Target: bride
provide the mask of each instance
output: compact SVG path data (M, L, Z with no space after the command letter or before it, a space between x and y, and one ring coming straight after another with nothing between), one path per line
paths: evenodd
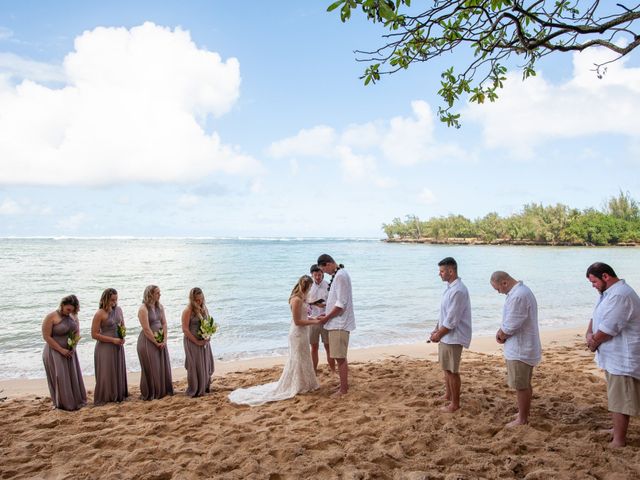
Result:
M319 319L308 319L305 299L313 281L308 275L303 275L294 287L289 298L289 302L292 314L292 321L289 333L289 357L282 373L279 381L247 388L239 388L230 393L228 398L232 403L249 405L253 406L294 397L297 393L303 393L318 389L319 385L314 370L310 353L308 326L322 323Z

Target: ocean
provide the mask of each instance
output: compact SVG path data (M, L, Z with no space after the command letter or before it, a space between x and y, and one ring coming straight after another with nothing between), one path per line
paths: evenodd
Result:
M437 262L445 256L454 256L459 263L459 274L471 293L474 335L491 335L499 328L504 297L492 289L488 279L494 270L505 270L531 287L538 300L540 329L586 327L598 295L585 278L586 267L595 261L606 261L636 290L640 289L640 249L627 247L596 248L582 247L477 246L387 244L377 239L299 238L167 239L112 238L96 239L66 238L0 238L0 379L43 378L41 323L46 314L56 309L62 297L72 293L80 298L81 341L77 349L84 374L93 374L94 341L90 335L91 322L104 288L117 288L127 327L126 359L129 371L139 371L135 342L140 331L137 314L144 288L151 283L159 286L168 321L168 347L174 369L185 364L180 319L190 289L196 285L203 289L210 312L220 327L212 341L215 359L227 360L286 355L290 314L287 301L292 287L321 253L328 253L344 264L352 279L357 330L351 335L351 348L423 342L437 321L441 295L445 287L438 275Z

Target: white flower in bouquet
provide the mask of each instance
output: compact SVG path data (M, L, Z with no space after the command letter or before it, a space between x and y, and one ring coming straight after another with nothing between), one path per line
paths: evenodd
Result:
M218 327L213 318L209 315L210 316L203 317L200 321L200 325L198 334L201 339L205 340L209 340L214 333L216 332Z

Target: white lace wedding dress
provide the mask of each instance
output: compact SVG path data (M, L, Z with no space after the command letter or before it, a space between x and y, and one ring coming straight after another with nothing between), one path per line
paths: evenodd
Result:
M230 393L228 397L231 403L255 406L270 402L282 400L294 397L297 393L304 393L318 389L319 385L313 367L310 351L308 325L296 326L292 321L289 332L289 356L279 381L247 388L239 388ZM307 319L307 305L302 303L302 318Z

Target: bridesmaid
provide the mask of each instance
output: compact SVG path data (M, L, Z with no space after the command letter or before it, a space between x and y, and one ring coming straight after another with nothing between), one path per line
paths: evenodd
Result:
M109 402L121 402L129 396L127 382L124 346L125 340L118 335L118 326L125 327L122 309L117 305L118 293L114 288L107 288L102 294L99 304L99 308L93 319L91 331L92 338L97 340L94 352L95 380L94 404L99 405Z
M75 347L70 347L67 339L79 336L79 322L76 316L80 308L78 299L74 294L62 298L58 309L50 313L44 318L42 326L42 334L46 343L43 352L43 359L51 400L56 408L69 411L77 410L88 403L81 371Z
M209 313L205 303L205 298L201 288L195 287L189 292L189 303L182 313L182 329L184 336L183 341L185 352L185 367L187 371L188 386L185 394L191 397L201 396L210 391L211 378L214 371L214 361L209 340L200 339L198 333L201 319L208 318Z
M168 395L173 395L171 368L168 351L166 347L167 337L167 324L164 309L160 302L160 288L154 285L150 285L145 288L143 296L143 302L138 311L138 316L142 329L137 341L137 350L141 368L140 390L142 399L147 400L158 399ZM159 343L155 336L159 331L163 332L164 338Z

